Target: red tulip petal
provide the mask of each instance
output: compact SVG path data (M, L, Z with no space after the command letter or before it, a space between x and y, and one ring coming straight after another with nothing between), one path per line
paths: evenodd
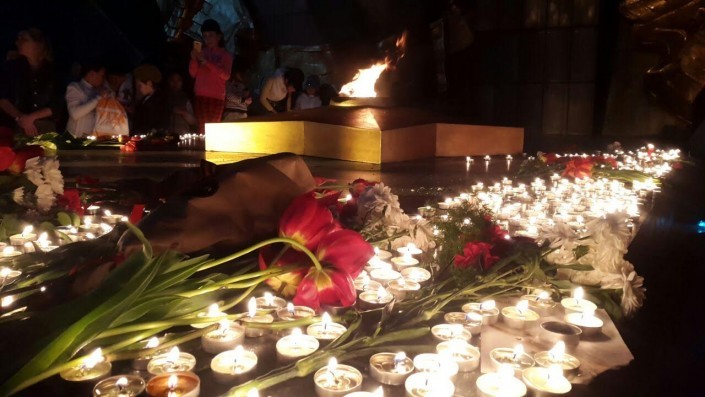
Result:
M317 246L320 239L328 233L332 227L333 219L331 212L314 198L309 193L295 198L281 217L279 230L280 236L292 238L312 250Z
M0 171L4 171L8 169L13 163L16 155L12 148L5 146L0 146Z
M374 251L372 246L364 240L360 234L351 230L343 229L331 233L325 236L320 242L316 254L320 261L327 263L338 269L343 271L352 277L357 277L365 265L374 255Z

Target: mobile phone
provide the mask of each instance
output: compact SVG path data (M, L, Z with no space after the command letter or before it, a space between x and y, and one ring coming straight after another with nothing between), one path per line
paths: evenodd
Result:
M202 48L202 42L198 41L194 41L193 43L193 47L197 52L201 52Z

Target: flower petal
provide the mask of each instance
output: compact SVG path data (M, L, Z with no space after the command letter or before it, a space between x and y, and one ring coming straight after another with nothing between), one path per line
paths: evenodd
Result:
M342 270L353 278L357 277L365 265L374 255L374 251L372 246L364 240L360 234L352 230L342 229L330 233L321 239L316 254L317 258L322 262L328 263L337 269Z

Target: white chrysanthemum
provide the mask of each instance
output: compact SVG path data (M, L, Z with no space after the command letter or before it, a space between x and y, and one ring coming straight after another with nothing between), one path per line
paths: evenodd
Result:
M55 194L63 194L64 188L64 182L63 177L59 168L59 161L54 158L45 158L43 162L43 174L46 182L50 184Z
M570 270L569 277L570 281L576 284L591 286L599 286L604 278L608 275L600 270L584 271Z
M27 160L26 163L24 173L31 182L37 186L41 186L45 183L44 178L42 174L42 167L40 157L35 157Z
M558 266L572 264L576 262L576 258L572 249L565 249L564 247L560 247L553 250L546 256L546 260L550 263Z
M15 203L20 204L22 204L24 200L24 189L25 188L21 187L14 190L13 191L12 195L12 199Z
M40 212L46 212L51 208L54 203L55 198L53 190L50 184L46 183L45 184L39 185L35 193L37 200L37 207Z
M586 224L589 234L601 245L604 239L613 246L621 251L626 252L626 247L628 246L631 235L628 226L629 216L623 212L616 212L607 215L603 218L598 218L591 221Z
M408 234L395 239L391 243L391 248L395 249L406 246L409 243L413 243L420 249L424 251L428 251L436 246L432 231L428 225L428 221L424 219L412 223L411 228L407 230Z
M549 241L551 248L557 248L561 247L567 250L572 250L578 245L577 243L579 236L570 226L563 222L557 222L552 225L545 224L542 228L542 237Z
M611 289L622 289L622 295L621 306L623 313L627 316L633 315L643 304L646 289L643 286L643 277L637 275L632 264L628 261L624 260L621 265L620 272L616 274L609 274L602 280L601 284L602 288Z

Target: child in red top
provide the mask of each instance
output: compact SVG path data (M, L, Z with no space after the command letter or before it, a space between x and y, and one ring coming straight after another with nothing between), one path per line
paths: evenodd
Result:
M191 54L191 60L189 66L189 73L195 80L194 92L195 91L194 111L199 124L199 133L204 134L204 123L220 122L224 108L225 90L226 82L229 78L232 65L232 56L221 46L223 35L219 25L215 20L209 19L202 24L201 31L205 46L201 49L199 44L195 44Z

